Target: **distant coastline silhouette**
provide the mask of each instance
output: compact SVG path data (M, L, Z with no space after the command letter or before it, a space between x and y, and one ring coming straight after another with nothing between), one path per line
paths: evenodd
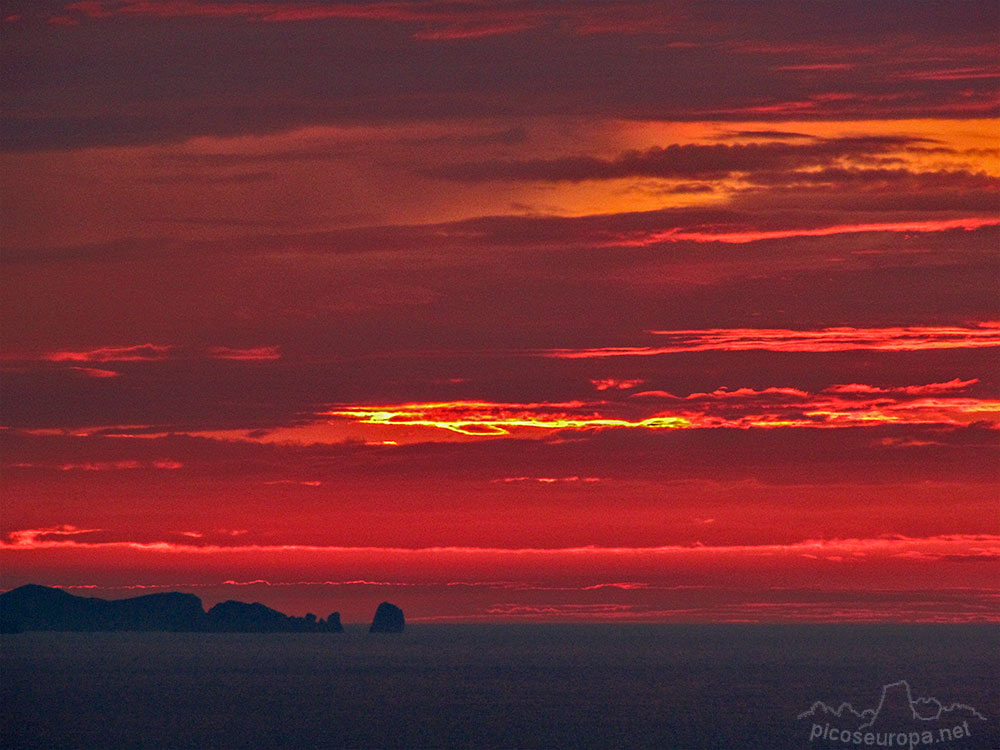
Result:
M185 593L157 593L116 600L75 596L60 589L30 584L0 594L0 632L47 631L103 632L108 631L141 631L249 633L343 633L339 612L333 612L325 620L308 613L305 617L290 616L259 603L248 603L230 600L217 604L206 612L199 597ZM384 601L376 612L370 632L402 632L403 611ZM385 624L377 630L376 623Z

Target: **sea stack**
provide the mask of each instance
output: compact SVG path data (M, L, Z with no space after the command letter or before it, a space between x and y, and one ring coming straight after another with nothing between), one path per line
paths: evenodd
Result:
M369 633L398 633L403 632L405 623L404 613L399 607L387 602L383 602L377 607Z
M340 611L331 613L325 622L325 627L327 632L344 632L344 629L341 623L340 616Z

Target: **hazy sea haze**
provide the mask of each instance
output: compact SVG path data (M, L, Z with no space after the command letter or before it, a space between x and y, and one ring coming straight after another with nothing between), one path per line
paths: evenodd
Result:
M2 635L2 740L4 748L432 748L443 747L498 748L850 748L856 745L809 739L809 721L795 721L816 700L873 709L885 684L907 679L915 695L970 704L988 718L974 725L972 737L936 745L940 750L1000 747L1000 627L986 625L411 625L400 635L370 635L356 625L343 634L39 633Z

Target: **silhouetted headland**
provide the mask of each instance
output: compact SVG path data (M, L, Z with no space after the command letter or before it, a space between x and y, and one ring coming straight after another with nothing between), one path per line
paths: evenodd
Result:
M206 612L199 597L184 593L158 593L117 600L75 596L59 589L29 584L0 595L0 632L11 633L26 631L158 631L185 632L343 632L339 612L334 612L325 621L310 613L303 617L289 616L262 604L231 601L219 603Z
M375 613L372 624L369 630L370 633L398 633L403 632L405 624L405 620L403 612L400 608L388 602L382 602L378 607Z

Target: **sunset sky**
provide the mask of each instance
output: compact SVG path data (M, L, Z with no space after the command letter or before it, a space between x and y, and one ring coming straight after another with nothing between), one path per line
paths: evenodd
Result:
M360 623L386 598L416 621L1000 621L1000 119L997 2L555 2L269 2L261 0L1 0L2 339L0 589L33 582L106 598L169 590L196 592L208 604L231 598Z

